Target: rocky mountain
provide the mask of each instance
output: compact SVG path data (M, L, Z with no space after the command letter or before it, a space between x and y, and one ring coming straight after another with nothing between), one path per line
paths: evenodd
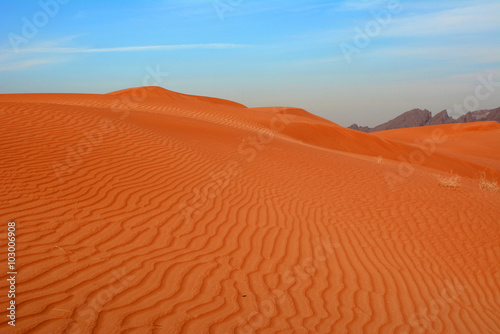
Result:
M433 116L431 112L425 109L413 109L402 114L389 121L372 128L365 126L359 126L355 123L348 127L348 128L368 133L399 128L414 127L452 123L463 123L479 121L496 121L500 123L500 106L499 108L487 110L480 110L472 112L469 112L456 119L449 116L446 110L440 112Z
M443 110L434 116L425 124L423 125L434 125L450 123L454 123L455 121L455 119L449 116L446 110Z
M361 126L361 127L356 124L352 124L352 125L348 127L348 128L364 132L370 132L370 128L367 126Z

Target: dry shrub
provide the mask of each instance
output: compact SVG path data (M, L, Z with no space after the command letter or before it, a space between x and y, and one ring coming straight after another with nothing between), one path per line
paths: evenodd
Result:
M451 176L448 176L436 175L438 182L439 185L447 188L456 189L460 188L460 183L461 179L459 175L453 174L452 170L451 172Z
M499 188L498 184L496 180L489 180L486 176L486 172L484 171L482 171L479 180L479 188L483 190L498 192L499 192Z

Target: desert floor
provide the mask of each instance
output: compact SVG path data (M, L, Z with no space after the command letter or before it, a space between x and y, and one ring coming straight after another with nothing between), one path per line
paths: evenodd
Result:
M500 123L484 122L392 130L371 134L352 131L300 109L283 107L249 108L231 101L181 94L155 87L142 87L106 94L0 94L0 179L0 254L3 259L0 286L0 333L435 333L500 333L500 194L487 183L500 178ZM7 324L7 222L16 222L16 327Z

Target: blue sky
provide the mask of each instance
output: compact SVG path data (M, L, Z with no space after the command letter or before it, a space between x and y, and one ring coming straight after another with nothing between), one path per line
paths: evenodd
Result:
M477 89L481 77L500 83L500 1L407 1L401 0L281 1L223 0L145 1L43 0L39 1L7 0L0 2L1 23L0 28L0 93L60 92L101 93L142 85L149 72L157 70L165 74L159 82L147 81L175 91L231 99L249 106L289 106L300 107L345 126L355 122L361 125L376 125L412 108L424 108L437 112L461 103ZM500 107L500 84L489 97L480 100L478 109Z

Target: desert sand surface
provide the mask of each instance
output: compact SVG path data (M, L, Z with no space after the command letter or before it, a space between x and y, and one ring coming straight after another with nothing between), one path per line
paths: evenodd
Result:
M500 135L500 123L492 121L485 121L483 122L450 124L435 126L416 127L409 129L399 129L384 131L373 133L375 136L405 143L411 144L429 149L433 147L435 152L438 152L492 167L497 170L500 170L500 143L498 139ZM434 134L441 134L444 140L434 141L433 146L430 140Z
M402 129L367 134L345 128L300 109L285 107L249 108L233 101L178 93L155 87L142 87L105 94L0 94L1 225L16 221L17 278L16 283L16 327L7 325L7 270L0 273L0 333L442 333L500 333L500 193L479 188L479 174L500 181L500 125L489 122ZM458 187L445 187L438 181L452 172L461 178ZM6 233L1 232L1 259L7 259Z

